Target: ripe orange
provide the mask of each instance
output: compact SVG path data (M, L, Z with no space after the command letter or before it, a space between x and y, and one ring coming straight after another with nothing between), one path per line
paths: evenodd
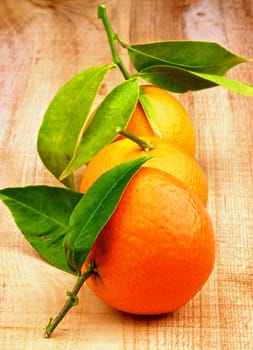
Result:
M182 306L192 299L205 283L212 271L214 265L215 251L215 245L212 225L209 217L202 203L192 191L174 177L161 170L149 168L142 168L131 180L115 212L100 234L92 248L82 268L82 274L87 268L88 264L92 263L96 264L98 276L93 275L87 280L87 284L96 295L106 303L117 309L134 314L158 314L170 312Z
M143 166L161 169L169 173L177 178L191 188L199 197L206 206L208 195L208 187L206 178L200 166L192 156L186 153L181 149L172 144L166 139L162 138L150 137L145 139L153 145L153 149L147 152L143 150L134 142L126 138L115 142L104 147L101 151L97 153L87 166L82 177L80 191L85 192L91 185L102 173L125 161L136 159L149 154L155 156L147 162Z
M167 138L168 140L181 146L186 151L192 155L194 155L195 149L195 134L191 118L187 111L179 101L175 97L165 90L151 85L145 85L140 87L140 95L142 103L138 103L136 108L132 115L127 127L127 130L139 136L154 136ZM146 115L150 115L160 134L158 134L152 129Z

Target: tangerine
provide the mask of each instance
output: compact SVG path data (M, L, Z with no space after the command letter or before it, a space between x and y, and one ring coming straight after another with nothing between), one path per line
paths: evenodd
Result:
M193 155L195 152L195 133L191 117L182 104L171 94L167 91L158 87L151 85L144 85L140 87L140 101L134 111L127 126L127 130L139 136L154 136L167 138L168 140L181 146L186 151ZM152 128L152 121L156 128ZM149 118L151 119L151 123L149 122Z
M104 302L119 310L135 314L158 314L170 312L188 303L203 286L212 272L215 258L215 241L211 221L201 201L191 190L173 176L161 170L149 168L142 168L139 172L133 177L124 193L116 210L96 240L82 268L83 274L91 263L96 265L97 275L93 275L86 281L89 288Z
M101 151L97 153L87 166L82 177L80 189L81 192L86 192L93 182L104 172L125 161L136 159L146 155L147 153L154 156L153 158L146 162L144 166L161 169L173 175L192 189L199 197L206 206L208 195L208 184L204 173L200 166L193 157L175 145L170 143L166 138L146 137L144 141L148 141L152 145L152 149L147 152L141 149L139 145L127 138L116 141L104 147Z

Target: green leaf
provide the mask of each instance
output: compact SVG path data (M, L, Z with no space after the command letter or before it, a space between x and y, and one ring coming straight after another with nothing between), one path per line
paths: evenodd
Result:
M158 42L138 45L127 46L128 51L130 58L138 72L146 68L159 65L166 65L184 68L193 71L219 75L222 75L235 65L245 62L247 62L247 60L234 54L223 47L218 43L205 41L166 41L162 42Z
M115 210L126 187L132 177L138 170L150 157L144 157L139 159L123 163L102 174L86 193L75 208L70 218L70 228L65 240L65 249L68 263L72 269L79 272L88 254L100 232L108 221Z
M208 80L202 78L184 69L176 67L162 66L154 66L145 69L139 73L140 78L153 84L161 88L177 93L183 93L192 90L192 91L204 89L218 85Z
M222 76L213 75L202 73L190 72L193 74L199 77L210 81L227 89L231 91L239 93L248 96L253 96L253 85L246 83L241 82Z
M140 90L139 97L139 101L145 113L145 115L149 124L149 125L156 136L160 138L162 137L162 134L155 120L154 115L156 115L155 110L154 112L153 107L152 102L151 104L149 98L145 93L141 85Z
M10 188L0 190L0 198L10 210L13 216L17 226L22 232L26 238L39 254L51 264L67 272L74 272L67 266L63 245L63 239L66 233L70 216L74 208L81 198L82 194L69 189L45 186L33 186Z
M38 134L37 146L40 157L44 164L53 175L57 178L66 167L72 157L77 144L78 144L82 130L85 124L101 83L109 69L115 66L113 65L91 67L75 76L70 80L60 89L51 102L46 112ZM73 187L73 176L71 175L63 181L66 186Z
M185 92L191 90L198 90L206 88L213 87L219 85L229 90L248 96L253 96L253 86L249 84L236 81L222 76L211 74L201 73L192 71L188 71L184 69L164 66L157 66L155 67L151 67L142 71L139 75L142 79L160 87L171 91L180 93Z
M84 164L90 161L93 156L105 146L114 140L118 135L117 128L125 128L137 104L139 93L139 81L135 77L134 79L130 79L116 86L105 98L99 106L88 126L84 132L80 143L76 149L72 159L60 177L61 180L68 176Z

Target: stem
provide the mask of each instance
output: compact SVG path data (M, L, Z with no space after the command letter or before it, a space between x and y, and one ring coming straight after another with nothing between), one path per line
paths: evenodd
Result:
M117 40L120 45L124 48L126 49L130 47L130 45L126 44L121 38L118 34L115 34L115 40Z
M115 44L115 39L116 41L118 37L117 35L113 30L111 26L110 22L108 18L105 5L99 5L98 8L98 17L102 20L108 39L112 55L113 61L119 68L121 71L125 79L127 80L132 77L131 76L122 61L119 55Z
M64 305L58 314L54 319L50 317L50 321L45 329L44 337L48 339L57 326L72 307L77 305L79 301L77 295L79 291L84 283L93 273L96 274L96 269L95 264L90 264L87 270L84 274L80 275L78 275L78 278L76 283L71 292L68 291L66 294L67 294L68 298Z
M117 131L117 133L126 137L139 145L141 149L147 152L151 150L153 147L151 143L146 140L144 140L140 138L131 132L125 129L118 128Z

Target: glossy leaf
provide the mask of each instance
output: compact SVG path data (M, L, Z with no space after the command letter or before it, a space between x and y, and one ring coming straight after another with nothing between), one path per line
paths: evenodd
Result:
M180 93L185 92L191 90L198 90L216 86L219 85L229 90L249 96L253 96L253 86L248 84L236 81L222 76L211 74L202 73L191 71L187 71L183 69L179 68L170 67L164 66L156 66L144 70L139 74L142 79L147 81L162 88L175 92Z
M141 105L146 117L150 127L156 136L161 138L162 136L162 134L155 120L154 115L156 114L154 110L153 111L153 107L152 103L150 103L149 97L145 94L145 90L144 90L141 85L140 90L139 97L139 101Z
M234 92L242 94L248 96L253 96L253 85L251 85L247 83L240 82L223 76L212 75L203 73L191 72L193 74L203 79L209 80L210 81L227 89Z
M37 146L40 157L44 164L57 179L61 173L66 167L72 157L78 143L80 139L80 135L89 115L92 106L100 85L109 69L113 67L112 65L91 67L75 76L64 85L55 96L51 102L46 112L38 134ZM63 181L68 187L73 187L73 176L71 175Z
M192 90L192 91L204 89L216 86L216 84L193 74L186 70L177 67L161 66L156 66L145 69L138 74L144 80L161 88L177 93L183 93Z
M184 68L188 70L218 75L222 75L235 65L245 62L247 62L247 60L234 54L215 42L201 41L166 41L162 42L157 42L153 43L127 46L128 51L130 58L138 72L146 68L159 65L166 65Z
M35 249L39 254L51 264L67 272L74 272L67 266L63 245L63 239L66 233L70 216L74 208L81 198L82 194L69 189L45 186L29 186L25 187L9 188L0 190L0 198L10 210L13 216L17 226L20 229L27 240Z
M117 136L117 128L125 128L137 104L139 93L139 84L138 79L134 78L123 82L115 87L104 99L97 109L92 119L84 132L80 143L76 149L73 157L67 167L60 176L60 180L68 176L84 164L90 161L92 157L106 145L114 140Z
M70 228L65 240L65 247L67 259L70 267L74 270L79 272L90 250L99 234L114 212L127 185L132 177L138 170L150 157L144 157L139 159L120 164L100 176L97 180L86 193L75 208L70 218Z

